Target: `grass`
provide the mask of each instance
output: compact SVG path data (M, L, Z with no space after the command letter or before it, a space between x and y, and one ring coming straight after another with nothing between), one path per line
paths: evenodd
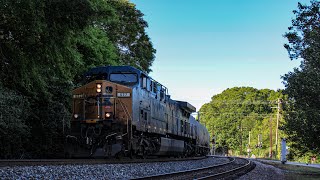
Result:
M310 167L295 165L284 164L272 162L262 162L273 166L274 166L283 170L286 172L285 177L286 175L286 179L292 180L290 179L309 180L319 180L320 178L320 169L318 168Z

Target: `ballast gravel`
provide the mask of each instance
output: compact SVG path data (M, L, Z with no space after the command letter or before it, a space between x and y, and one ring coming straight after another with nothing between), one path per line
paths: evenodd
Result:
M258 161L254 161L254 162L256 165L256 166L253 170L246 174L238 178L238 180L280 180L285 179L285 176L284 171L271 165L269 165L262 163Z
M217 158L209 157L209 158L198 160L167 162L138 163L124 164L106 164L84 165L59 165L37 166L24 166L4 167L0 167L0 179L129 179L165 173L169 173L208 166L216 164L219 164L230 161L228 159L222 158Z

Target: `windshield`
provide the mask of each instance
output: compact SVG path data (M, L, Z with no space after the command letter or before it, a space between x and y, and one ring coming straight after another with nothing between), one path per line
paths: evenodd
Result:
M85 83L88 83L95 80L106 80L107 78L107 74L105 73L101 74L94 74L86 77L85 79Z
M114 82L129 83L136 83L138 79L137 76L137 74L131 73L112 73L114 74L110 74L110 81Z

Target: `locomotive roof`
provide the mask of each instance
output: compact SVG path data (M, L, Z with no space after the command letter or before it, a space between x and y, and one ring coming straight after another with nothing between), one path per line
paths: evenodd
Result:
M137 73L139 76L141 73L146 75L145 73L140 70L137 69L131 66L98 66L100 67L95 67L89 70L85 73L85 77L86 76L97 74L114 73L120 72L123 73L130 72Z
M92 68L83 75L88 76L100 74L120 73L136 73L140 76L142 74L143 74L151 79L153 79L144 72L131 66L98 66L100 67L96 67ZM196 108L187 102L183 101L176 101L180 107L191 113L194 112L196 112ZM171 100L174 101L176 100Z
M88 70L84 75L84 76L88 76L100 74L120 73L137 73L139 77L142 74L150 79L154 80L155 81L161 85L163 86L163 85L155 80L146 73L138 69L131 66L98 66L100 67L95 67L91 69Z
M177 102L181 108L182 108L191 113L194 112L196 112L196 108L192 105L187 102L183 101L177 101Z

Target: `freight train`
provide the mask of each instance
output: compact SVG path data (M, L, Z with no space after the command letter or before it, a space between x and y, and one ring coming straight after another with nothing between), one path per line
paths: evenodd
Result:
M209 151L209 134L206 128L195 119L191 114L196 111L196 108L187 102L182 101L178 101L171 99L167 88L153 79L144 72L130 66L103 66L90 69L84 76L85 81L83 86L73 90L73 105L72 103L73 114L70 124L70 132L66 139L65 155L69 157L118 157L122 156L139 157L144 158L148 156L174 156L178 157L202 155L206 155Z

